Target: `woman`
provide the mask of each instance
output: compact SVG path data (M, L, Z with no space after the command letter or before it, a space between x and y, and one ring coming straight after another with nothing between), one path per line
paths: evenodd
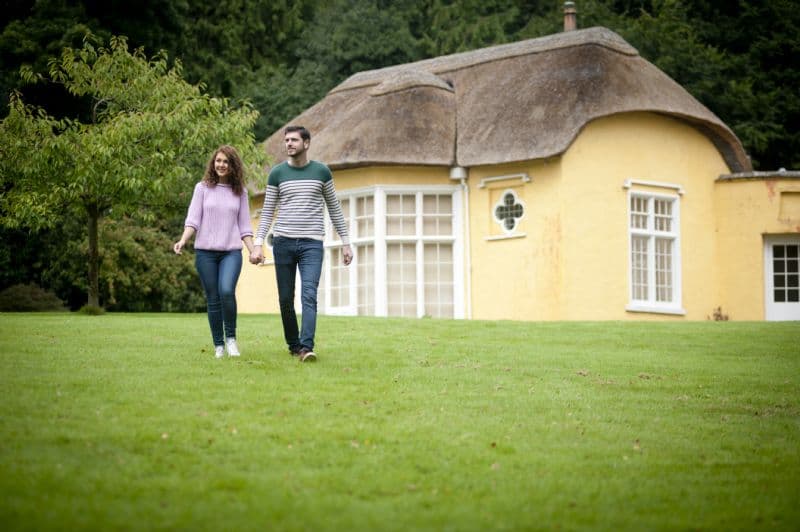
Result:
M208 164L202 181L196 184L185 222L185 228L179 241L174 244L174 252L180 255L187 241L196 233L195 246L195 264L206 296L208 317L216 358L222 358L227 350L228 355L234 357L240 355L236 339L237 308L235 290L242 264L242 241L248 249L249 253L253 252L252 233L247 192L244 186L244 167L236 150L232 146L223 145L215 151Z

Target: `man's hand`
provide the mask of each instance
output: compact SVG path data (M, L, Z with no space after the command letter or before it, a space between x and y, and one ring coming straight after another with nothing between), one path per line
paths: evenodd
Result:
M343 251L343 261L346 266L350 264L352 262L353 258L353 252L351 247L348 243L348 245L343 246L342 253Z
M262 263L264 258L262 247L263 246L255 245L252 252L250 254L249 259L251 263L256 265Z

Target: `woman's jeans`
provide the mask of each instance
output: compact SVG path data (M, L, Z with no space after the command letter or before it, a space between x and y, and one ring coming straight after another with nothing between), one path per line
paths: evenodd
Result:
M235 290L242 266L242 255L241 250L220 251L195 249L195 264L206 296L208 316L214 346L223 346L225 338L236 338L237 305L235 295Z
M317 315L317 294L324 253L322 241L305 238L291 238L276 236L273 240L273 252L281 315L285 339L290 349L296 349L302 346L313 350ZM301 282L302 326L299 332L294 304L296 272L299 268Z

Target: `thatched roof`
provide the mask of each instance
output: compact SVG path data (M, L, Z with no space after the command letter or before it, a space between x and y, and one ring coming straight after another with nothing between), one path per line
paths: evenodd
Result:
M733 173L752 169L740 142L725 124L672 79L642 57L618 35L608 29L595 27L355 74L328 93L321 101L290 121L305 126L312 132L311 157L336 168L372 165L433 165L466 167L540 159L563 154L588 121L615 114L642 111L666 114L693 125L713 142ZM281 129L266 140L266 150L278 161L284 160Z

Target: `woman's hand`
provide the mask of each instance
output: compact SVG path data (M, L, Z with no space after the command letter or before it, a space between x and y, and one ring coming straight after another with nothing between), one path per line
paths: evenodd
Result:
M183 247L184 247L189 239L194 235L195 231L194 227L186 226L180 239L180 240L173 245L173 250L177 255L181 255Z

